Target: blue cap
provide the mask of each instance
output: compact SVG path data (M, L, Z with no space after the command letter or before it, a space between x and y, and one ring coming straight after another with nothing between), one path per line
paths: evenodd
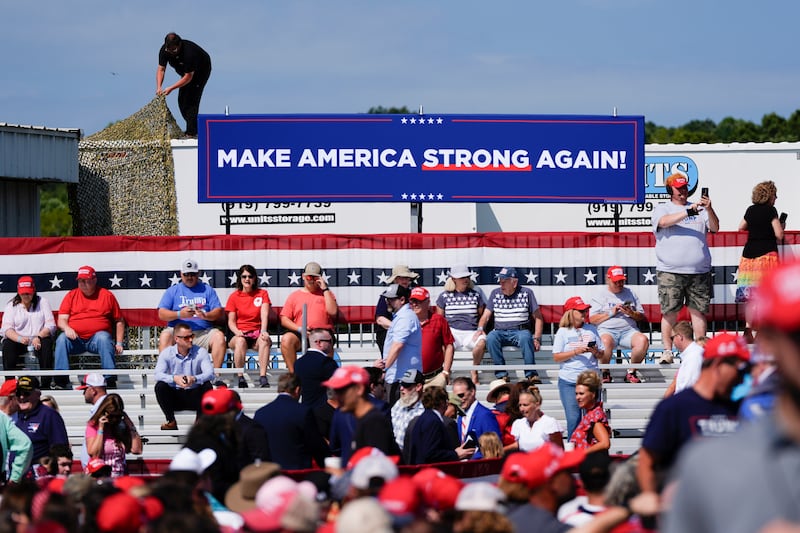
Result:
M511 278L518 278L517 272L514 267L503 267L497 275L499 281L500 280Z

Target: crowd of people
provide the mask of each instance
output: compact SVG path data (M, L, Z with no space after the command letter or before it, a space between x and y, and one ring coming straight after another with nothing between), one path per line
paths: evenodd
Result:
M778 193L768 181L757 186L741 227L750 233L742 262L748 273L737 294L748 307L746 335L723 332L707 337L705 318L711 296L710 259L704 233L719 226L708 195L690 204L686 177L677 173L666 180L670 201L653 212L665 363L680 359L677 375L650 416L640 450L628 459L609 457L612 429L602 402L602 387L613 378L599 370L617 346L631 350L631 362L641 362L650 344L637 327L645 314L620 265L608 267L605 286L588 301L577 295L567 299L552 343L553 358L559 365L558 390L567 428L542 397L534 355L542 346L543 317L532 289L520 286L515 267L500 268L497 287L487 298L475 288L466 265L454 265L436 305L409 265L397 265L375 308L375 326L383 332L379 357L368 367L336 364L334 353L337 301L317 262L305 265L302 288L290 295L280 313L280 348L288 371L277 380L277 397L248 417L238 393L214 375L229 347L240 369L247 349L258 351L260 387L270 386L266 373L271 300L249 264L238 268L235 290L223 308L213 288L199 280L196 260L181 263L181 281L167 290L158 305L159 317L168 324L161 335L154 394L165 417L161 430L178 430L175 412L189 410L197 417L166 474L151 480L128 476L126 455L142 453L142 439L127 414L113 375L89 373L79 387L90 408L81 455L82 473L71 473L73 458L64 422L52 397L48 405L41 389L72 387L67 377L56 375L50 384L30 375L7 379L0 388L0 436L6 485L0 505L0 531L165 531L169 529L212 531L654 531L796 531L800 524L796 470L800 460L800 318L800 262L778 263L766 241L782 239L782 224L773 205ZM55 323L48 302L37 295L32 278L23 275L3 318L3 368L14 372L21 356L32 350L43 368L68 369L68 354L92 350L108 369L122 349L124 326L114 294L98 286L94 268L84 265L77 273L78 287L65 296ZM516 345L529 367L517 382L504 370L496 370L485 399L479 398L480 373L452 377L454 350L470 350L476 365L488 350L494 364L504 365L502 347ZM481 459L503 460L497 480L462 480L427 465ZM748 499L731 507L733 494L747 487ZM639 384L644 376L631 369L624 381ZM688 306L690 321L678 321L678 309ZM237 387L249 386L242 372ZM228 336L216 324L226 322Z

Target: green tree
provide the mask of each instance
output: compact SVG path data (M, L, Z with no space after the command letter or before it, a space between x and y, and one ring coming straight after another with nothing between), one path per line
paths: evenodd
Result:
M393 107L385 108L382 106L378 106L376 107L372 107L368 110L367 114L409 114L412 112L405 106L399 107Z
M68 207L67 190L67 185L62 183L46 183L40 187L40 224L42 236L72 236L72 218Z

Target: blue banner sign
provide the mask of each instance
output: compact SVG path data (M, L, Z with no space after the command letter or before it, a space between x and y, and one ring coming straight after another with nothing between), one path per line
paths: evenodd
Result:
M198 159L198 202L305 202L312 201L349 202L505 202L642 203L645 192L644 117L496 115L200 115L199 120Z

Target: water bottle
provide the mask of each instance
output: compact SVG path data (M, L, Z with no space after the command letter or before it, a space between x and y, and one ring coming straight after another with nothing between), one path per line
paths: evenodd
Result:
M25 361L24 366L26 370L40 370L39 361L35 354L35 349L31 342L27 346L27 351L25 357Z

